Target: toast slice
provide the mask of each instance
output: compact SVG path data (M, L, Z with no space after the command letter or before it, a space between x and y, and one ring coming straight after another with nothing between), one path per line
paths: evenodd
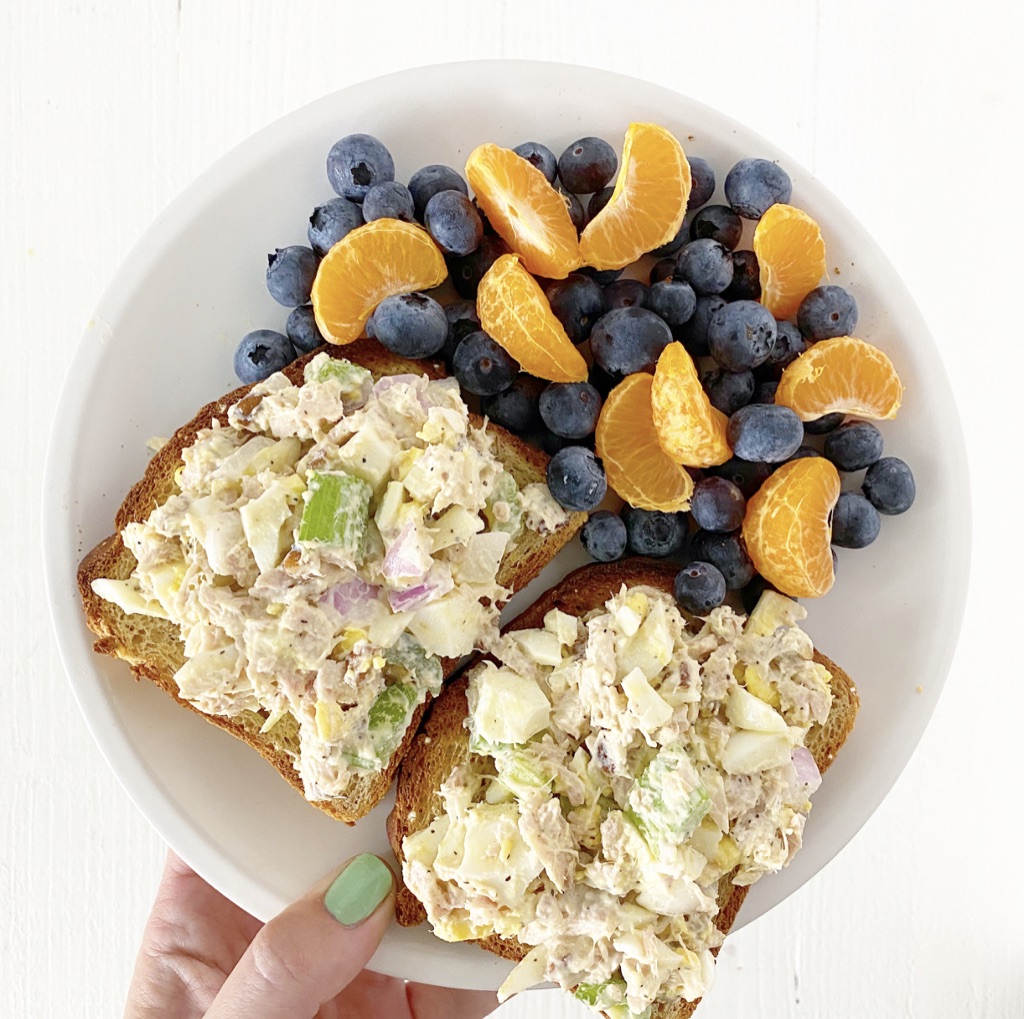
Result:
M469 731L462 725L468 713L466 675L447 687L432 705L425 722L404 759L398 778L396 803L386 822L390 843L398 861L403 862L402 839L428 826L444 809L438 789L454 768L469 758ZM601 606L623 586L645 585L671 593L677 566L661 561L636 558L605 565L585 566L573 572L507 626L506 630L542 627L544 616L553 608L578 617ZM826 724L811 727L806 742L822 774L828 769L853 727L860 701L850 676L816 649L814 658L832 673L833 705ZM731 929L748 888L733 885L729 873L719 881L717 898L720 910L715 922L724 935ZM426 920L426 910L405 886L400 887L395 914L401 925L414 926ZM517 941L493 935L476 942L481 948L513 961L521 961L529 949ZM655 1009L651 1019L687 1019L699 1003L680 1000L670 1005L660 1004Z
M88 627L97 635L95 651L126 660L137 679L147 679L189 709L250 745L272 764L285 779L302 794L302 783L290 756L298 750L298 723L288 714L266 734L260 733L266 714L248 711L232 717L207 715L179 697L174 675L185 661L177 624L167 620L127 613L94 593L90 583L97 578L128 579L137 564L119 534L128 523L146 520L152 510L175 492L174 474L181 462L181 453L214 418L224 418L228 407L242 399L252 387L245 385L206 405L153 456L141 480L130 490L115 517L116 532L98 544L83 559L76 574ZM498 576L499 583L515 592L530 582L581 527L587 515L574 512L564 526L546 536L523 529L502 563ZM314 802L316 806L336 818L353 824L383 799L423 717L429 699L417 709L402 742L382 771L354 779L343 796ZM375 378L401 374L426 375L432 379L444 378L443 365L399 358L371 340L361 340L342 348L339 354L369 370ZM493 451L520 487L545 480L548 455L501 428L488 425L494 437ZM295 361L283 371L292 382L301 384L304 365L320 350ZM445 659L441 663L446 680L456 671L459 662ZM479 417L470 415L474 426L483 423Z

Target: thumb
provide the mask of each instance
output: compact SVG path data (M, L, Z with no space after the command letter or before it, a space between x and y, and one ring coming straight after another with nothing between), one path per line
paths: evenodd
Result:
M394 879L388 866L379 857L367 852L350 860L336 877L325 880L262 927L229 976L206 1014L206 1019L303 1019L314 1016L323 1004L333 998L360 973L375 950L389 922L393 904Z

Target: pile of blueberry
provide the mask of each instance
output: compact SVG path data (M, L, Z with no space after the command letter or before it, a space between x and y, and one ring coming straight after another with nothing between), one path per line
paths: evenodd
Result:
M833 545L856 549L872 543L880 529L880 514L904 513L916 495L913 476L903 460L882 456L882 435L874 425L832 414L804 425L793 411L772 401L782 370L816 341L853 333L858 313L853 295L835 284L818 287L804 299L793 322L776 320L760 302L759 265L754 251L740 248L744 220L758 220L772 204L791 199L791 180L781 167L765 159L740 159L724 180L725 204L708 204L717 188L713 168L703 159L689 156L692 184L688 214L675 238L629 268L647 280L585 267L561 280L538 280L572 343L589 347L592 365L588 382L550 384L522 372L516 361L481 329L474 301L481 278L507 248L470 196L467 182L455 169L437 163L417 170L406 185L396 182L393 157L379 139L356 133L337 141L327 157L327 177L337 196L314 208L308 227L309 246L287 246L268 256L267 287L274 299L291 310L284 333L261 329L244 336L235 353L235 371L244 383L261 380L322 343L309 301L319 259L353 228L382 217L421 223L445 255L450 279L435 291L386 298L371 315L366 332L398 356L442 359L469 399L494 422L536 444L551 455L547 481L555 500L571 511L594 511L607 493L605 474L592 448L603 397L628 374L653 371L661 351L676 339L693 355L711 404L729 417L728 439L735 456L722 466L694 472L696 484L689 514L627 508L621 513L593 512L580 537L591 558L607 563L629 553L672 558L684 565L676 581L676 596L689 611L705 613L723 601L727 591L742 591L744 603L753 604L766 584L756 575L740 534L746 500L781 463L803 456L826 456L844 473L867 469L860 493L844 491L834 512ZM516 147L563 195L578 232L607 204L617 169L616 151L603 139L585 136L558 155L537 141Z

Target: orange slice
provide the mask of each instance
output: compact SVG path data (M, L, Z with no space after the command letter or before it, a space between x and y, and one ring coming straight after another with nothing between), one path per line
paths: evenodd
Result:
M782 592L794 597L820 597L834 585L834 571L831 550L831 515L840 493L840 480L836 468L824 457L807 457L782 464L748 501L741 534L757 572Z
M569 215L567 204L540 170L511 150L485 143L473 150L466 163L466 174L478 202L495 230L515 252L521 255L526 268L532 273L554 279L564 278L582 264L577 233Z
M893 419L902 402L903 386L890 359L879 349L855 337L839 337L818 342L784 369L775 397L775 402L790 407L804 421L810 421L832 412L855 414L860 417L879 420Z
M653 377L645 372L629 375L610 392L602 408L596 430L596 452L603 462L609 486L630 505L638 508L671 512L687 510L694 483L684 467L674 462L662 449L654 422L651 399Z
M477 312L483 330L519 362L523 370L539 378L556 382L580 382L588 379L587 363L568 337L561 323L554 314L541 287L521 264L518 255L508 254L499 257L485 274L478 287Z
M675 462L692 467L709 467L725 463L732 454L725 435L729 419L712 405L699 380L693 360L682 344L674 342L667 345L658 359L652 388L651 401L655 427L662 449Z
M783 204L774 204L759 220L753 235L753 249L758 259L762 292L761 302L778 318L785 319L794 315L804 297L817 286L826 270L825 246L817 223L802 210Z
M336 344L349 344L360 336L370 315L379 303L388 296L433 288L447 277L447 268L442 254L425 230L418 226L394 219L379 219L354 229L330 249L319 265L312 289L311 299L318 328L327 341Z
M653 249L673 239L681 226L691 189L690 169L682 147L673 135L663 127L649 123L632 123L627 130L618 174L610 200L583 231L580 241L583 262L600 270L623 268Z

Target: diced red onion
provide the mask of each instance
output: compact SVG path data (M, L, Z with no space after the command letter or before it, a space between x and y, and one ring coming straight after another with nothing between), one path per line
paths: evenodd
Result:
M806 747L798 746L793 749L791 758L795 773L797 784L805 787L807 795L811 795L820 787L822 780L818 767L811 753Z
M412 611L427 603L445 594L454 587L454 581L449 577L442 577L439 581L423 583L401 591L392 591L388 593L388 600L393 612Z
M398 383L412 384L419 380L419 376L408 373L381 377L374 385L373 388L374 393L380 394Z
M337 611L345 618L349 617L357 606L367 601L377 600L381 587L369 583L358 577L353 578L326 591L321 601L330 600Z
M381 571L383 576L388 579L409 578L422 579L430 567L430 563L424 568L423 564L411 558L409 554L409 547L415 540L412 524L408 523L403 527L395 541L391 544L384 558Z

